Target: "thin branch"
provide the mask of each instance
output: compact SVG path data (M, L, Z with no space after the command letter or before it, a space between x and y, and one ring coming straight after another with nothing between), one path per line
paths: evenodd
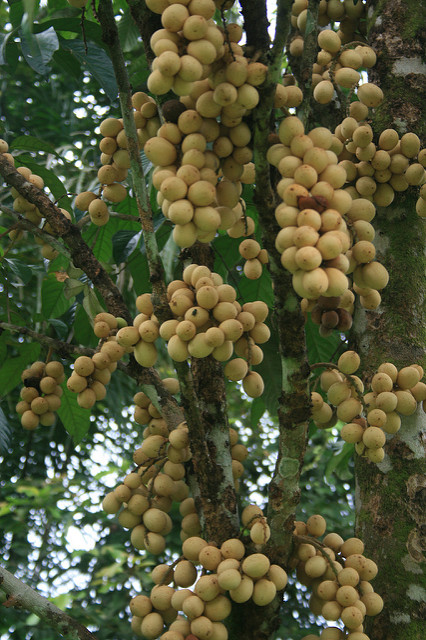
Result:
M309 367L307 360L303 317L300 308L299 300L292 287L292 276L282 268L279 254L275 247L275 238L279 229L275 219L276 194L271 181L270 166L266 159L276 85L281 75L283 50L290 28L291 0L277 0L277 23L274 44L268 55L268 73L265 83L258 88L261 100L253 112L253 143L256 172L256 184L254 200L257 207L264 232L263 243L271 258L269 266L274 285L275 304L274 319L278 330L282 369L282 388L278 410L279 430L278 457L273 476L269 486L268 521L271 528L271 536L268 546L268 555L275 562L286 562L290 552L295 511L300 498L299 482L307 440L310 411L310 396L308 388Z
M291 25L290 17L291 13L291 9L293 2L292 0L277 0L277 5L276 24L273 44L272 49L272 60L282 57L283 50L289 34Z
M9 596L7 601L2 606L10 607L23 608L35 614L51 627L68 640L97 640L97 637L76 620L64 612L34 590L22 582L1 566L0 569L0 588Z
M81 355L91 356L95 353L94 349L82 347L58 340L32 330L26 327L4 322L0 322L0 330L7 330L13 333L17 333L28 336L33 340L49 348L62 357L68 358L69 357L76 354Z
M304 33L304 45L301 63L301 71L300 78L303 85L303 100L298 111L298 116L306 126L308 122L312 107L313 94L312 83L312 71L313 65L316 59L318 49L317 38L317 28L318 20L319 0L309 0L308 7L308 14L312 19L314 24L309 33Z
M143 232L150 275L150 279L153 289L154 304L156 309L156 313L162 320L162 315L168 307L165 287L164 270L159 252L153 224L152 213L142 165L136 128L133 113L131 89L115 19L111 0L102 0L99 5L98 11L102 33L102 39L108 48L114 69L119 91L119 97L125 133L127 138L133 182L133 188Z

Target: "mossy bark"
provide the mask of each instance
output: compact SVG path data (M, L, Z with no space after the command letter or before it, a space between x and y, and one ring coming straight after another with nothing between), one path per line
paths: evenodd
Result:
M420 407L414 416L403 417L400 431L387 439L385 460L377 465L360 458L355 462L356 482L357 534L365 541L367 555L377 562L380 571L373 584L375 589L384 599L384 611L366 624L366 632L376 640L419 640L424 637L426 598L424 571L424 541L425 455L422 439L425 429L425 414ZM411 186L410 191L397 195L391 206L378 210L375 220L378 257L390 272L390 283L383 292L381 307L375 312L357 311L354 326L354 345L361 355L366 374L370 376L381 362L392 361L398 368L414 363L425 365L425 326L424 303L426 290L424 276L424 247L425 235L424 221L415 214L415 200L417 196ZM392 127L402 134L410 130L422 137L425 125L421 115L424 99L424 67L421 61L421 32L424 28L424 2L414 3L404 0L383 0L370 5L369 42L379 53L378 62L369 79L380 85L386 98L372 119L376 134L385 128Z

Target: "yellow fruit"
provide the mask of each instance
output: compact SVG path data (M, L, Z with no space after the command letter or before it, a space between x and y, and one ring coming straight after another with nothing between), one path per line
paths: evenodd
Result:
M382 102L383 98L383 93L381 89L376 85L372 83L365 83L358 88L357 94L360 101L368 107L376 107Z

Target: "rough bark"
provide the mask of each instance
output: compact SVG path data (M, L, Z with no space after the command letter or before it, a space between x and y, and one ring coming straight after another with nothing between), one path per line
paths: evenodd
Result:
M7 594L8 598L3 604L3 607L10 607L23 608L35 614L43 620L51 627L57 631L60 635L68 640L97 640L96 636L76 620L64 612L28 586L23 583L5 569L0 566L0 588Z
M424 473L424 449L425 413L420 409L413 416L403 417L400 432L388 438L384 462L376 465L359 458L356 462L356 484L357 533L365 542L367 555L377 562L380 571L373 584L376 591L382 595L385 605L383 612L367 624L366 631L374 640L419 640L424 637L425 598L424 579L425 488ZM390 272L390 283L383 292L381 308L378 312L357 311L354 331L355 345L363 360L365 369L370 375L381 362L392 361L398 368L413 363L425 364L425 315L424 249L425 233L423 221L415 214L415 196L412 191L397 195L391 206L377 212L376 221L378 257ZM422 14L420 5L403 0L386 0L371 4L369 42L381 54L370 79L380 85L385 95L385 100L374 116L373 125L377 133L388 127L396 128L400 134L414 130L420 137L424 131L421 115L424 97L420 88L425 86L425 66L421 64Z

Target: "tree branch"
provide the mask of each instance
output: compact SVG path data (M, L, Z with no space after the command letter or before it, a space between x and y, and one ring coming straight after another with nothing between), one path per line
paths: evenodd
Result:
M300 118L306 126L308 122L312 107L313 96L312 85L312 68L316 58L318 50L317 37L317 31L319 4L319 0L309 0L308 7L308 15L310 14L314 22L314 26L310 32L304 34L304 46L301 60L300 79L304 96L302 103L298 112Z
M26 180L2 154L0 154L0 173L8 184L12 186L27 200L37 206L40 212L48 221L55 235L61 237L69 249L74 265L85 272L104 298L108 311L117 317L123 317L127 322L131 322L131 318L120 292L107 273L83 239L78 228L67 219L45 193Z
M256 185L254 198L264 230L264 244L270 256L270 270L274 285L275 304L274 317L278 329L282 369L282 391L278 408L279 430L278 456L273 478L269 487L268 519L271 529L271 538L268 544L268 554L273 562L285 563L290 553L295 510L300 498L299 480L307 443L308 421L310 413L310 401L308 387L309 366L307 362L304 327L304 319L300 310L299 300L292 287L292 277L281 265L280 256L275 247L275 238L279 230L275 217L276 194L271 182L270 167L266 157L275 90L281 74L283 49L290 27L291 0L279 0L278 5L276 35L269 59L268 75L264 84L259 87L260 101L253 113L253 144L256 169Z
M267 52L270 46L270 39L268 31L269 23L267 16L267 11L266 0L240 0L244 22L244 30L246 34L247 47L251 58L257 52Z
M9 597L7 601L3 605L25 608L35 614L64 637L68 640L97 640L97 637L77 621L50 602L30 587L23 583L4 568L0 566L0 587Z
M17 218L18 222L14 226L14 228L25 230L40 238L45 242L49 244L60 253L70 259L71 255L64 245L51 235L42 229L38 228L34 223L27 219L19 213L3 205L0 205L0 211L6 214Z

